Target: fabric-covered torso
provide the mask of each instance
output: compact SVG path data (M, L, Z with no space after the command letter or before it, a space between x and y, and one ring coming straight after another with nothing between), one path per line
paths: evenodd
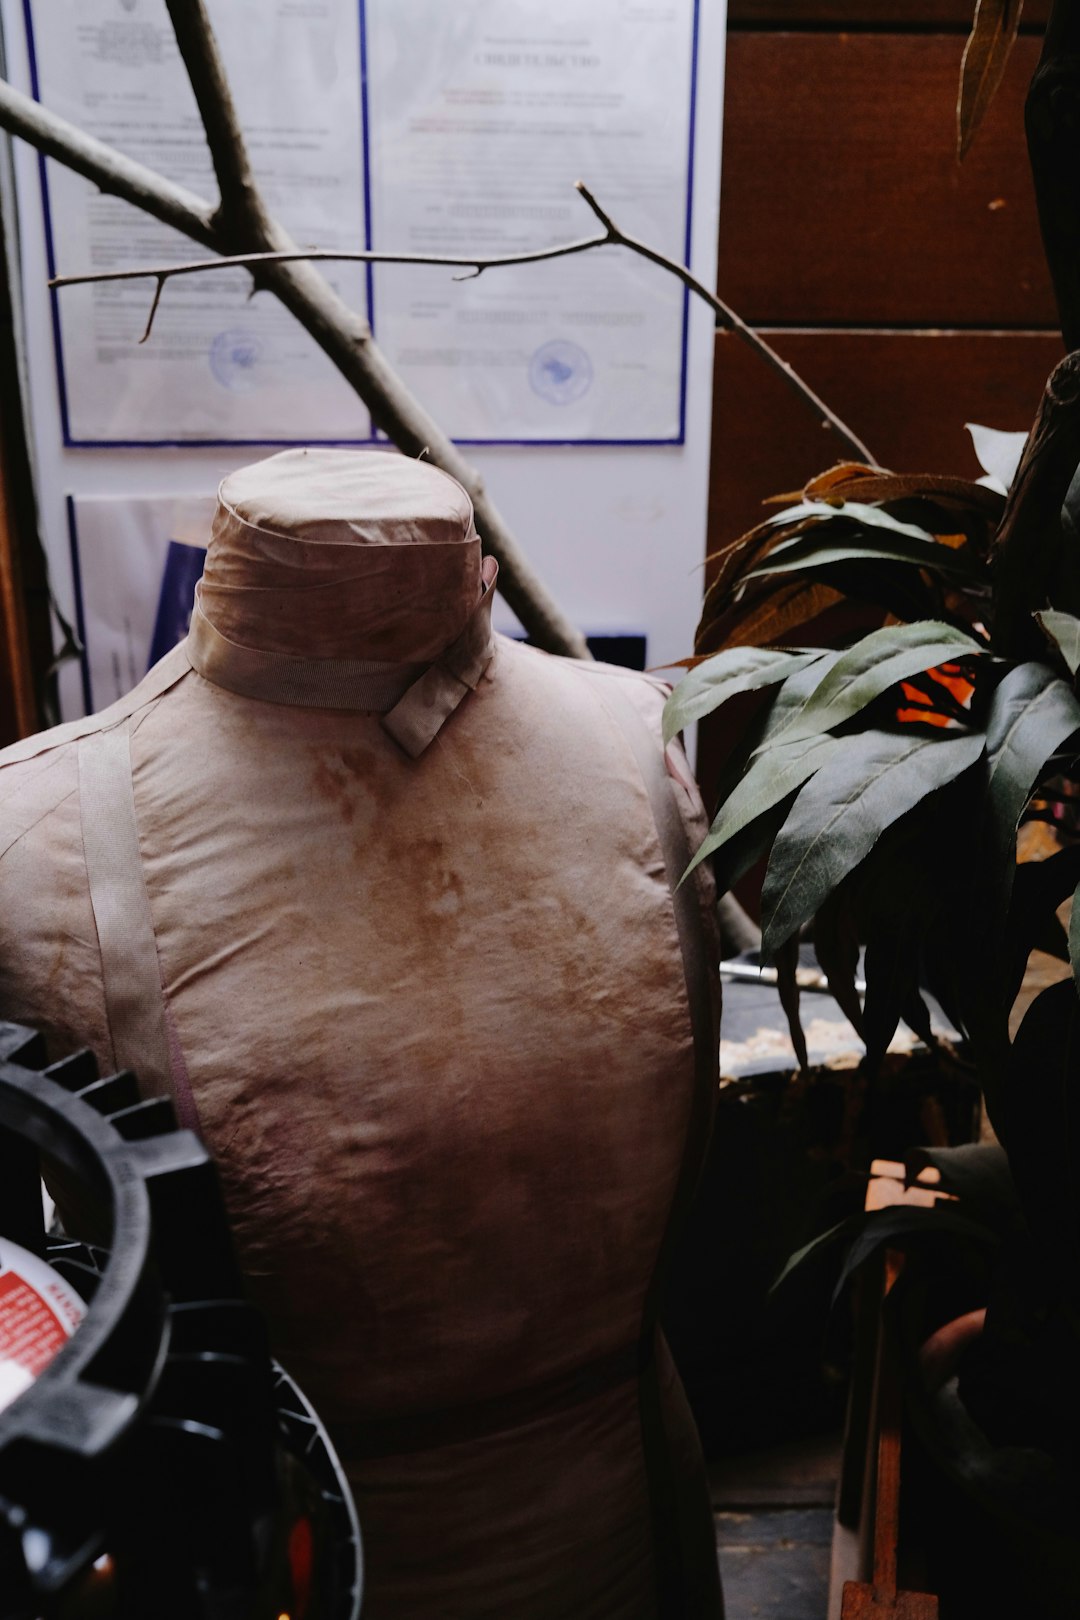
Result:
M87 1042L107 1065L116 1056L83 838L90 791L85 738L126 734L141 875L151 922L169 1071L146 1080L174 1096L216 1155L251 1296L267 1313L275 1348L332 1429L355 1487L366 1542L370 1616L664 1617L718 1613L699 1455L655 1325L657 1267L672 1211L701 1160L711 1085L691 1019L684 952L654 808L624 715L660 756L661 688L647 677L567 663L498 637L482 677L413 759L370 712L265 701L207 680L180 648L115 710L0 754L0 1014L44 1026L57 1052ZM683 822L700 815L675 756L665 784ZM686 1501L673 1533L657 1496ZM442 628L444 642L461 632L460 603Z

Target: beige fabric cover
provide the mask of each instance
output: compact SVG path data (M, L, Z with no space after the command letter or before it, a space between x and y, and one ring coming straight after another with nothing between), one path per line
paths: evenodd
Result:
M654 808L618 709L632 707L658 760L663 687L647 677L559 660L499 637L473 691L462 686L428 746L412 759L374 713L244 696L197 673L185 643L118 706L0 753L0 1015L44 1027L55 1055L87 1042L109 1067L129 1037L111 1025L102 968L117 942L86 869L123 838L101 810L94 771L128 755L140 860L130 906L148 908L165 1059L139 1065L146 1090L171 1091L216 1155L252 1295L269 1317L275 1348L331 1426L354 1485L366 1542L369 1620L445 1616L546 1620L719 1614L711 1522L697 1439L656 1326L657 1262L678 1188L683 1199L704 1149L713 1078L694 1052L685 966ZM225 480L207 562L200 609L227 642L277 656L404 665L411 680L467 629L482 594L482 561L465 492L437 470L390 454L312 451L281 454ZM676 749L661 783L696 838L701 809Z

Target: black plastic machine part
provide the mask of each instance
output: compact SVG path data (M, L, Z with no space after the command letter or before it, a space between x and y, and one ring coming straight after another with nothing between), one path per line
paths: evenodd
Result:
M0 1021L0 1235L48 1260L89 1303L84 1321L34 1382L0 1414L0 1620L294 1620L357 1620L363 1577L359 1532L347 1483L320 1422L295 1384L269 1357L262 1318L244 1301L213 1162L194 1133L179 1129L167 1100L140 1101L134 1076L125 1072L101 1079L89 1051L49 1065L39 1035ZM93 1242L46 1238L40 1180L43 1169L79 1231Z

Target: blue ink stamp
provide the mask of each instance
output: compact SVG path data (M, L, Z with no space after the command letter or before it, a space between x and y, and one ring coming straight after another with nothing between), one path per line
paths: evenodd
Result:
M261 355L261 344L256 336L240 330L230 330L218 334L214 339L209 352L209 364L214 377L221 386L234 392L247 393L258 387L258 365Z
M570 340L553 340L540 347L531 358L528 372L530 384L535 393L553 405L564 406L572 403L583 397L590 387L593 379L593 370L590 358L582 347Z

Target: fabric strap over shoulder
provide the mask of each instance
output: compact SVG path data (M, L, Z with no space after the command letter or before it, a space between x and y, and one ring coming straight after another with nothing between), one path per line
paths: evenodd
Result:
M155 934L140 852L131 767L131 720L84 736L78 742L79 798L86 872L100 951L102 982L115 1066L136 1072L144 1095L171 1096L182 1124L195 1126L195 1111L177 1042L170 1039L170 1022L162 984Z

